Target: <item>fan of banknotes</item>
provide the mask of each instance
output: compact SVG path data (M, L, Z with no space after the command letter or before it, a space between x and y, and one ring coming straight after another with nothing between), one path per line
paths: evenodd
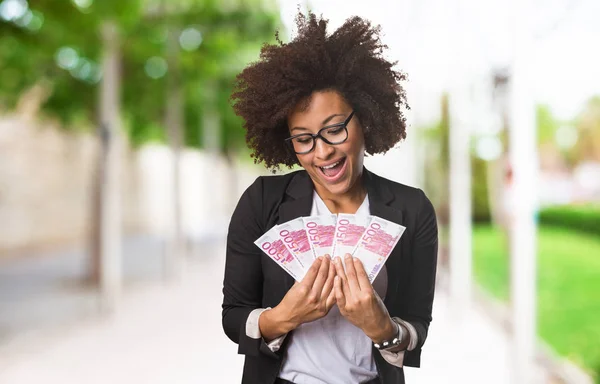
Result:
M339 256L343 257L347 252L361 260L371 283L374 281L385 262L404 232L405 227L381 218L373 216L346 214L333 214L298 218L275 226L254 242L260 249L293 277L296 281L300 282L316 258L327 254L332 257Z

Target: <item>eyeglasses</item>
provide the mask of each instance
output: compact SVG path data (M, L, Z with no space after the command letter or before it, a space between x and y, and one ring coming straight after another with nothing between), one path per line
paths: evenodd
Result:
M286 143L291 146L292 150L297 154L306 154L310 152L315 148L316 142L316 138L320 138L326 143L330 145L337 145L345 142L348 138L348 131L347 126L354 114L353 110L345 121L340 123L335 124L324 127L315 134L307 133L298 134L285 139Z

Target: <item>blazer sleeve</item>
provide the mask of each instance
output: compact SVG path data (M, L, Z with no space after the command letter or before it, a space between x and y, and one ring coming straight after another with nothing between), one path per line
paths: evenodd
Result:
M257 339L249 336L246 331L246 323L251 312L262 306L263 275L262 271L260 250L253 242L263 234L264 229L262 224L263 188L263 179L259 177L242 195L230 221L227 238L226 255L223 289L222 323L225 334L234 342L239 345L238 353L246 355L256 356L260 353L276 356L265 344L262 338Z
M432 318L432 308L434 296L438 246L438 235L436 215L432 204L423 192L419 190L420 195L419 210L416 217L416 224L411 253L411 276L408 286L406 311L403 315L403 320L410 322L414 327L418 336L418 341L415 349L417 357L426 339L430 322Z

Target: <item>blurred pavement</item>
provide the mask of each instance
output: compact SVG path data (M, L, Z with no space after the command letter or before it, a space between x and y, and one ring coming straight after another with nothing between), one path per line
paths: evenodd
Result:
M59 255L53 259L46 257L31 263L22 261L12 266L0 265L0 316L4 335L0 340L0 384L40 383L157 383L240 383L243 360L236 352L236 346L222 333L220 313L222 275L224 263L224 246L221 240L195 247L187 262L186 272L179 283L162 284L160 277L161 243L153 239L143 238L128 241L125 247L128 259L126 266L127 284L119 311L114 316L99 316L95 310L95 294L90 290L75 295L59 283L77 275L79 257L73 252ZM502 330L476 307L460 319L450 311L447 294L440 288L435 301L434 318L423 353L421 369L406 368L408 384L433 383L509 383L509 346ZM47 292L29 300L34 288L45 287ZM25 311L26 303L33 309L37 303L37 310ZM8 291L16 282L19 289Z

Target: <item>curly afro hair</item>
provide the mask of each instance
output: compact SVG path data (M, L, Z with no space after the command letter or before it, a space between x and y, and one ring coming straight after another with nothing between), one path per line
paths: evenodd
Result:
M310 12L307 17L300 13L296 16L297 36L288 43L283 43L276 34L278 44L266 44L262 47L259 60L246 67L237 77L231 99L235 113L245 120L246 140L256 164L262 162L269 168L278 168L281 164L290 167L298 163L296 156L283 142L288 137L287 114L300 102L304 101L307 106L314 91L335 90L353 107L363 126L366 152L370 154L384 153L406 137L406 120L402 112L402 107L408 108L404 89L400 83L406 79L406 74L392 69L396 62L390 62L382 57L383 50L387 48L379 39L380 28L359 17L350 18L332 34L328 35L326 29L328 21Z

